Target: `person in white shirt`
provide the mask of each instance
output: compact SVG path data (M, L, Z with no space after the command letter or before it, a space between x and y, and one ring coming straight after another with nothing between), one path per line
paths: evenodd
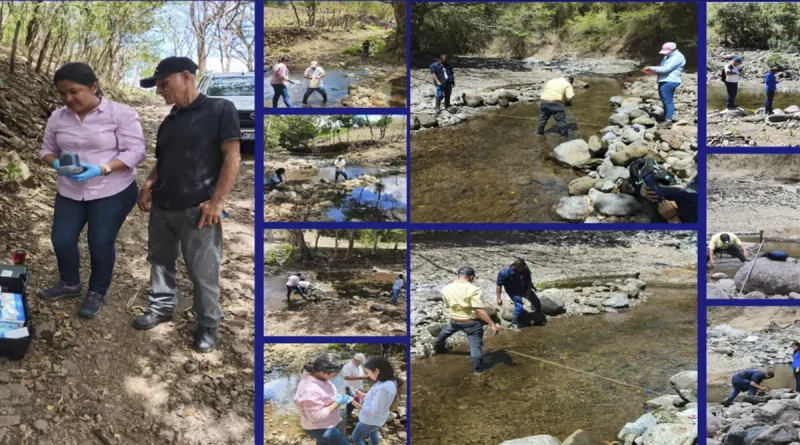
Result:
M343 156L339 155L333 164L336 168L335 177L334 181L338 180L339 175L342 175L345 180L349 179L348 178L345 170L346 162L343 157Z
M302 289L299 285L300 280L302 279L302 274L291 274L286 282L287 292L287 301L290 306L291 304L291 294L294 292L298 293L304 300L306 298L304 293Z
M373 357L368 360L364 366L367 376L375 382L366 394L358 390L357 394L363 398L363 403L354 402L355 406L359 408L359 420L352 434L352 440L355 445L365 445L364 439L369 438L370 445L377 445L380 441L379 431L389 418L391 408L395 401L398 391L402 384L395 376L394 370L389 360L383 357Z
M731 110L735 110L736 108L735 101L738 91L739 76L741 71L742 61L741 57L735 57L725 69L725 82L727 93L726 109Z
M323 99L323 103L327 103L327 94L324 87L322 78L325 76L325 71L320 67L316 61L312 61L309 68L308 67L304 73L304 78L308 80L308 85L302 101L305 106L312 93L316 91L320 93Z
M352 360L345 365L342 370L342 374L344 381L346 394L355 398L357 397L356 392L362 390L363 386L363 381L369 378L364 373L363 365L366 361L365 355L361 353L357 353ZM350 417L354 409L354 405L351 403L347 405L347 416ZM361 399L356 399L357 401Z

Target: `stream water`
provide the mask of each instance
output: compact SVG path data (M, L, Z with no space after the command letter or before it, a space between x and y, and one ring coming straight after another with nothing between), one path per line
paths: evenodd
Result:
M321 94L317 92L312 93L308 100L308 107L342 107L342 101L347 95L349 85L358 84L368 79L370 74L368 70L353 70L349 71L339 70L326 70L323 80L324 88L327 94L327 103L323 103ZM390 80L375 90L385 94L390 107L405 107L406 99L407 83L405 77L401 77ZM307 66L290 66L290 78L299 82L289 85L290 99L293 107L303 107L302 100L308 86L308 80L302 78L303 73ZM266 108L272 107L274 92L269 82L272 72L268 69L264 87L265 96L264 101ZM286 107L281 98L278 107Z
M786 252L791 257L796 258L800 258L800 243L794 242L770 241L766 241L761 249L760 256L768 252L776 250ZM727 274L732 280L743 264L726 254L722 254L727 259L731 259L734 261L727 261L726 264L731 264L731 267L723 267L707 268L707 275L710 276L711 274L721 272ZM760 243L757 237L744 237L739 237L743 242L750 243ZM758 245L748 248L748 254L755 255L758 250ZM718 261L722 257L716 256L714 261Z
M491 109L487 115L476 116L456 126L416 133L412 136L411 149L413 175L412 184L412 211L414 222L553 222L549 209L560 198L568 195L568 183L581 175L570 168L559 166L552 156L553 149L567 140L556 133L554 120L550 119L544 136L537 136L539 103L524 103L501 109ZM570 124L570 139L582 138L587 140L609 124L609 117L613 109L609 101L610 97L622 94L624 81L601 77L580 77L591 85L589 89L577 92L572 106L567 108L567 117Z
M310 280L313 287L315 282L330 282L339 298L349 298L356 295L362 298L377 297L381 291L391 291L394 282L397 278L396 274L382 272L360 271L347 271L321 272L314 274ZM273 312L287 309L286 291L286 283L288 272L281 275L264 276L264 310ZM300 295L293 293L291 297L293 304L303 300Z
M773 389L787 388L794 389L796 384L792 369L790 364L783 364L770 367L767 370L775 372L775 378L768 380L764 380L760 385L767 386ZM708 403L719 403L730 395L732 391L732 385L726 386L708 386L706 389L707 398ZM737 401L741 401L743 393L738 396ZM731 377L736 373L732 372ZM754 368L758 370L763 368Z
M484 357L493 366L486 376L475 377L471 372L468 346L460 345L452 353L419 360L413 363L412 396L412 429L415 444L426 445L452 444L477 445L496 444L505 440L543 434L552 435L562 440L578 429L584 429L603 439L613 441L625 423L634 421L644 413L644 402L663 394L675 394L669 384L670 377L679 372L697 369L697 289L676 289L648 288L654 295L650 300L623 313L553 319L546 325L485 338ZM598 379L506 352L505 348L648 389L650 393Z
M736 98L736 105L752 113L759 108L764 107L766 95L763 89L751 89L739 88ZM707 110L724 110L726 106L727 93L724 86L715 86L707 85ZM796 92L788 93L778 91L774 97L773 104L774 109L783 109L793 105L800 105L800 93Z

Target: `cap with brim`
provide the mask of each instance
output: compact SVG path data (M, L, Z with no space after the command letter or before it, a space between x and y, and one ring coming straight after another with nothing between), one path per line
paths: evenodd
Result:
M669 53L677 48L677 45L673 42L668 42L663 45L662 46L662 50L658 53L664 55L669 54Z
M161 60L157 66L153 75L145 79L141 79L139 83L142 88L152 88L156 86L156 81L172 74L188 71L193 74L196 74L198 67L192 60L186 57L177 57L173 56Z

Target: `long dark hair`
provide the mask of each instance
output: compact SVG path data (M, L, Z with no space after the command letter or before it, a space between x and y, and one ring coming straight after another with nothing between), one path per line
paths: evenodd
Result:
M338 355L331 353L321 353L314 361L304 365L303 370L310 373L316 372L335 373L340 372L343 367L341 360Z
M98 89L95 95L100 98L104 97L99 86L98 79L92 68L88 64L77 62L72 62L64 65L55 72L54 79L54 85L57 85L59 81L68 80L91 88L96 83L98 83Z
M398 390L400 389L404 382L396 377L393 367L387 358L378 356L369 358L364 365L365 369L380 371L377 377L378 382L394 381Z

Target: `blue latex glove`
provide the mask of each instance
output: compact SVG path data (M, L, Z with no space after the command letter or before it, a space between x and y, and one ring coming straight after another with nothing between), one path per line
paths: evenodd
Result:
M349 396L345 394L338 394L336 399L336 403L341 406L347 405L353 401L353 397Z
M53 168L57 170L60 166L60 159L56 159L52 165Z
M84 182L94 178L102 175L102 170L99 166L95 165L81 163L80 165L84 168L83 172L78 174L70 175L68 176L73 180L79 182Z

